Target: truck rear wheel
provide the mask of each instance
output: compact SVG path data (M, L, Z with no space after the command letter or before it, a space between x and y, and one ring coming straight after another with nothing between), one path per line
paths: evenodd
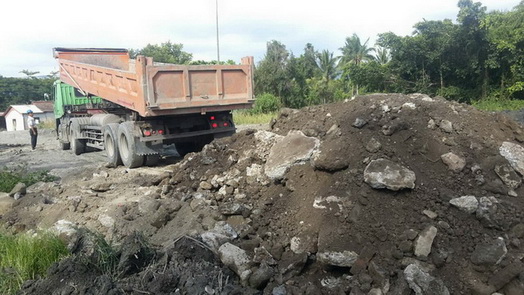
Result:
M122 164L122 160L119 152L117 136L118 132L119 124L117 123L111 123L104 126L103 129L104 148L106 152L107 162L110 167L116 167Z
M135 138L133 134L134 122L124 122L119 125L118 130L118 146L120 155L123 163L126 167L131 168L135 168L143 165L144 161L144 157L137 154L135 143Z
M70 133L71 131L70 140L71 138L70 145L70 146L72 150L75 155L79 155L85 152L86 150L86 140L82 139L79 139L81 132L80 126L80 122L76 119L72 119L71 122Z

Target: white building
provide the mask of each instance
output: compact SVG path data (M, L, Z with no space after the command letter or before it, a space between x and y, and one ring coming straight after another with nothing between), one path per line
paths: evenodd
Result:
M6 126L7 131L28 130L27 121L27 111L32 109L37 124L41 123L45 121L54 121L54 113L51 111L41 109L35 105L10 105L7 109L4 115Z

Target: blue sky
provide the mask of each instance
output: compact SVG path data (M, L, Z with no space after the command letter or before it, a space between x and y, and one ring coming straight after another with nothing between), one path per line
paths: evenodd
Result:
M4 13L0 22L0 75L7 77L22 77L21 70L39 71L43 75L59 69L52 55L52 47L89 47L142 48L149 43L158 44L168 41L184 44L184 50L193 54L194 59L212 60L217 58L216 41L216 0L167 1L153 0L141 2L113 0L69 1L62 0L48 1L8 1L3 6ZM339 53L338 48L342 47L346 38L354 33L358 34L363 41L369 38L372 46L378 34L391 31L399 35L411 35L415 23L424 20L456 19L458 0L369 0L365 1L309 0L295 1L273 0L218 0L220 49L221 60L231 59L239 63L241 57L251 55L258 61L264 56L267 41L278 40L296 55L300 55L306 43L312 43L317 50L327 49ZM481 3L490 10L511 10L521 0L485 0Z

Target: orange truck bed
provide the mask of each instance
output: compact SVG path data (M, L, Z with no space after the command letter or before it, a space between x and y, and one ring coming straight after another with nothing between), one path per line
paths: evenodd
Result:
M137 56L136 60L130 58L126 49L72 48L54 48L53 53L60 66L60 80L85 92L98 96L132 110L144 117L194 113L204 114L213 111L221 111L245 108L250 108L254 101L253 90L253 70L254 64L253 57L243 57L241 65L182 65L154 63L152 58L141 56Z

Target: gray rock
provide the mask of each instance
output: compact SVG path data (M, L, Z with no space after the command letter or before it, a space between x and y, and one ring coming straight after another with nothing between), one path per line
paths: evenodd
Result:
M430 254L432 246L433 241L437 233L437 228L433 226L428 227L422 231L420 233L414 244L414 254L418 257L426 257Z
M476 217L486 226L491 227L496 225L496 224L493 219L493 218L497 211L497 207L498 201L495 197L491 196L492 197L481 197L479 201L479 205L476 211Z
M239 203L222 203L219 208L219 212L224 215L249 215L251 211L248 207L243 204Z
M501 180L509 187L513 189L514 189L518 188L521 184L522 183L522 179L515 171L511 166L507 165L497 165L494 170Z
M458 198L454 198L449 201L450 204L467 213L471 214L476 212L479 205L479 203L476 197L474 196L463 196Z
M90 189L96 192L105 192L110 190L112 184L108 182L99 182L92 184L90 187Z
M12 197L10 197L8 193L0 192L0 216L1 216L12 210L13 205L15 201L16 200Z
M408 283L410 288L414 291L416 295L448 295L451 293L449 291L442 281L431 276L418 265L416 264L410 264L405 268L404 273L405 278Z
M170 220L170 216L166 209L163 207L151 214L150 224L155 227L157 228L161 228L162 227Z
M431 118L428 122L427 127L429 129L434 130L436 127L436 122L432 119Z
M368 122L365 120L360 118L356 118L353 124L352 125L352 126L360 129L361 128L367 124Z
M289 169L291 166L302 164L310 160L314 152L318 149L320 142L317 138L307 137L300 131L290 131L288 135L276 142L271 149L266 163L264 173L270 178L274 180L281 179Z
M275 272L274 269L265 264L261 264L259 268L258 268L254 271L253 272L249 278L249 285L254 288L259 289L261 289L265 287Z
M211 190L213 188L212 184L206 181L202 181L201 183L200 181L199 187L200 189L205 190Z
M230 243L225 243L218 249L218 253L221 261L238 275L242 281L246 282L251 274L250 266L251 260L247 252L240 248Z
M287 293L286 289L284 285L280 285L280 286L275 287L272 289L272 293L270 294L275 295L287 295Z
M211 248L216 251L221 245L238 237L237 233L230 224L222 221L217 222L212 230L202 233L201 236L202 241L206 244Z
M466 160L463 158L451 152L441 155L441 160L447 165L450 170L454 172L458 172L462 171L466 164Z
M452 133L453 131L453 126L452 122L451 122L447 120L441 120L439 126L441 130L447 133Z
M406 188L413 189L415 186L416 177L414 172L396 163L386 159L377 159L369 163L365 169L364 174L364 181L373 188L378 189L386 188L391 190L396 191Z
M329 251L321 252L317 253L317 257L318 261L328 265L343 267L351 267L358 258L358 254L352 251L347 250L340 252L333 251Z
M22 196L26 194L27 190L27 188L25 184L20 182L15 185L15 187L9 192L9 196L12 197L14 197L17 193L21 195Z
M398 119L393 120L390 124L382 126L382 133L387 136L390 136L400 131L409 129L409 125L405 122L400 119L396 118Z
M380 150L382 146L380 142L378 140L373 137L368 141L368 142L366 145L366 150L371 153L375 153L379 151Z
M310 234L301 234L299 235L291 238L290 243L290 250L296 254L307 253L315 253L317 252L317 248L318 240L316 236L308 235Z
M471 255L471 262L476 265L490 266L499 264L508 252L503 237L498 238L489 242L477 245L475 249Z
M499 150L500 154L507 159L510 164L520 175L524 175L524 149L521 145L509 142L503 142Z

